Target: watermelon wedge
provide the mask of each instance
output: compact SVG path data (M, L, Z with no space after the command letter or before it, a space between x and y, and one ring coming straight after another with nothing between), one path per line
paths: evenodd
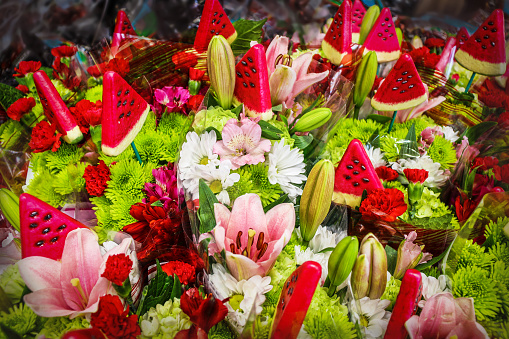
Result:
M80 142L83 138L83 135L76 121L65 104L61 97L46 73L42 69L33 74L34 81L43 109L45 115L51 124L55 124L58 131L63 134L63 139L68 143L72 144Z
M137 36L137 34L132 26L130 21L127 15L124 11L120 10L117 14L116 22L113 34L112 42L111 47L113 48L117 48L121 45L124 40L128 39L127 35L128 36Z
M458 48L462 46L470 37L470 36L466 28L465 27L461 27L456 36L456 47Z
M319 263L312 261L306 261L294 271L284 284L276 310L273 323L271 329L270 339L293 339L297 338L313 296L320 280L322 269Z
M382 183L378 177L372 164L361 141L354 139L349 144L335 172L335 177L333 199L335 203L348 205L352 207L360 206L361 198L365 189L368 193L375 189L383 189Z
M333 64L338 65L340 64L344 56L352 52L351 43L352 45L352 9L350 0L344 0L336 13L330 26L322 42L322 49L326 56Z
M272 110L268 71L264 47L260 44L253 45L236 66L236 80L234 94L234 99L235 103L243 103L247 116L254 117L261 116L264 120L272 118Z
M371 100L372 107L380 111L395 111L414 107L422 103L427 99L428 93L417 71L414 63L409 54L403 54L394 66Z
M22 251L22 258L33 256L41 256L56 260L61 259L66 237L69 232L78 228L86 228L86 226L62 212L41 200L27 193L23 193L20 197L20 214L21 224L20 228Z
M456 61L464 67L474 72L490 76L503 75L506 69L506 61L504 15L502 10L497 9L491 14L468 40L460 47L455 56Z
M361 0L355 0L353 4L352 11L352 42L357 43L358 43L362 21L366 12L366 10Z
M214 35L222 35L230 44L237 38L237 33L234 27L230 21L219 1L220 0L206 0L195 39L194 44L194 48L200 53L207 51L209 42Z
M119 75L113 71L109 71L104 74L103 81L103 104L102 127L102 149L103 153L109 156L116 156L123 152L131 143L141 129L147 117L150 108L146 101Z
M387 62L398 59L401 53L401 49L393 22L391 12L389 8L385 7L381 11L379 16L371 30L368 34L364 43L364 54L366 54L370 51L375 51L377 55L377 59L379 63Z

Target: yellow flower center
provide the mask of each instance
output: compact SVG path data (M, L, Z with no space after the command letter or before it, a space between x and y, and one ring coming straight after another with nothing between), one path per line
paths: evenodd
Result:
M368 327L369 323L369 319L363 314L361 315L360 316L360 322L361 326L366 327Z
M243 295L234 295L229 299L229 303L232 308L237 311L240 310L240 303L243 301L244 297Z
M220 193L222 190L222 184L220 180L214 180L209 186L211 190L214 194Z
M81 297L81 302L84 309L87 307L88 303L88 299L84 292L83 288L82 287L79 278L75 278L71 279L71 281L72 286L74 286L78 291Z
M200 164L202 165L206 165L210 162L209 161L208 157L204 157L200 160Z

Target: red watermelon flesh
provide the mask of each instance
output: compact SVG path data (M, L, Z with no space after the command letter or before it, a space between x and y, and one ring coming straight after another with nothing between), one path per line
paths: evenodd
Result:
M222 35L230 44L237 38L237 33L234 27L230 21L219 1L220 0L206 0L195 39L194 48L200 53L207 51L209 43L212 37L216 35Z
M344 56L352 52L351 43L352 45L352 9L350 0L345 0L339 8L335 15L331 24L322 42L322 49L326 56L333 64L338 65L340 64Z
M370 51L376 51L378 62L381 63L399 59L401 52L401 48L397 36L390 9L386 7L381 10L381 11L379 16L371 30L367 36L363 46L365 47L364 54L366 54Z
M117 15L115 27L113 34L112 43L112 47L119 47L123 41L128 37L125 36L137 36L137 34L132 26L130 21L127 15L124 11L120 10Z
M414 107L424 102L427 98L427 91L416 69L413 61L409 54L402 55L379 88L371 101L373 108L380 111L395 111Z
M34 81L45 115L52 125L54 124L59 132L63 134L63 139L69 144L77 143L83 139L83 135L76 121L65 104L60 95L47 75L44 71L40 70L33 74Z
M20 197L20 217L21 223L20 228L22 251L22 258L33 256L41 256L56 260L61 259L66 237L69 232L78 228L86 228L86 226L62 212L41 200L27 193L23 193Z
M456 36L456 47L458 48L464 44L470 37L470 36L466 28L465 27L461 27Z
M335 172L335 177L333 201L337 203L350 205L354 207L360 204L363 193L365 189L368 193L375 189L383 189L382 184L367 154L361 141L354 139L349 144Z
M237 103L243 103L247 116L254 117L260 116L265 120L271 118L273 114L272 109L269 82L268 71L264 47L260 44L253 45L236 66L236 80L234 94L234 98Z
M356 43L358 42L361 25L366 11L363 4L362 4L361 0L355 0L353 4L352 11L352 41Z
M490 76L500 75L504 74L506 67L505 32L504 23L504 16L502 11L497 9L490 15L476 31L459 49L455 56L457 62L466 68L474 72Z
M292 339L297 338L313 296L321 277L322 268L319 263L312 261L306 261L294 271L286 281L282 290L274 317L274 319L271 330L271 339Z
M103 153L109 156L116 156L123 152L131 143L141 129L147 117L149 110L149 106L145 100L119 75L113 71L109 71L104 74L103 81L103 104L102 127L102 149Z

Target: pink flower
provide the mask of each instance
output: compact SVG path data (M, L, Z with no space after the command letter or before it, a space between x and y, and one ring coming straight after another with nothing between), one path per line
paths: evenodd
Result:
M452 338L454 335L458 338L481 339L488 338L488 335L482 326L476 322L474 306L474 302L472 298L459 298L455 299L450 292L436 294L427 300L420 316L414 315L404 324L411 339L425 339L429 338L440 339Z
M167 107L169 112L180 112L184 109L186 104L191 96L188 90L182 87L169 87L167 86L162 89L156 89L154 92L154 97L158 103Z
M411 269L421 263L425 263L432 258L431 254L422 252L424 245L420 246L413 243L417 239L417 234L414 230L407 235L405 235L405 240L400 243L398 250L398 254L396 266L394 274L394 278L400 279L405 275L406 270Z
M440 127L436 126L434 127L428 127L421 132L421 142L424 146L429 147L433 143L435 136L443 136L444 134L441 129Z
M459 160L462 156L464 161L464 162L469 164L470 163L479 155L480 151L476 148L469 145L469 142L468 137L464 136L461 143L459 147L456 151L456 155Z
M227 160L231 160L232 164L232 169L236 169L246 164L257 164L265 160L264 153L270 151L271 147L271 142L267 139L261 139L261 127L254 121L241 115L241 122L235 119L230 119L223 128L222 135L222 140L217 142L214 146L213 152L219 155L221 161Z
M216 246L211 246L212 253L220 253L222 249L226 251L226 262L231 273L237 280L248 279L255 275L264 276L271 268L284 247L289 241L295 225L295 213L293 204L285 203L275 206L265 214L259 196L255 194L246 194L236 199L231 212L225 205L215 203L214 209L217 225L212 231Z
M98 308L99 298L108 293L111 288L111 284L107 279L100 276L105 267L105 262L110 255L125 253L131 244L132 239L126 239L118 246L101 256L97 235L89 229L82 228L69 232L66 239L61 261L53 260L48 258L35 256L25 258L18 262L20 274L27 286L32 292L24 296L24 302L38 315L44 317L53 317L68 316L72 319L79 315L96 312Z

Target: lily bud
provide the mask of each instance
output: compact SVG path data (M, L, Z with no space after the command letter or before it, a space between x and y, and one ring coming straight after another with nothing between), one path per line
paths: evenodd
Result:
M332 198L334 183L334 166L330 160L324 159L314 165L309 175L301 197L299 213L300 215L300 226L303 239L308 242L313 238L319 225L325 218L329 210Z
M18 231L20 231L20 225L19 202L19 197L13 192L3 187L0 191L0 208L5 217L10 224Z
M421 38L417 35L416 34L413 38L411 43L414 48L416 49L420 48L424 46L422 41Z
M361 62L357 70L357 72L353 96L354 104L355 106L360 107L362 106L367 96L371 90L373 86L376 76L378 64L376 52L370 51L363 57Z
M396 34L398 39L398 41L400 45L400 47L403 41L403 33L401 29L402 28L396 27L395 30L396 30Z
M273 106L279 105L285 101L291 93L295 82L297 77L296 73L291 67L284 65L277 65L275 70L270 77L269 81L271 97L271 102Z
M359 42L357 42L361 45L363 44L368 34L371 30L378 17L380 14L380 8L376 5L372 5L374 6L369 7L364 16L362 20L362 22L359 35Z
M352 271L352 275L351 280L354 296L359 299L367 296L371 299L377 299L381 297L385 291L387 280L387 257L384 248L375 236L371 232L361 241L359 256L356 261Z
M297 122L292 129L292 132L307 132L320 127L328 121L332 117L332 112L330 108L322 107L323 108L318 108L304 114Z
M420 246L412 242L417 238L417 234L414 230L407 235L405 240L401 242L398 248L398 254L396 266L394 274L394 279L401 279L405 273L408 269L412 269L420 263L425 262L431 259L431 254L427 253L423 253L424 245Z
M329 291L331 291L330 295L335 292L336 287L345 281L352 270L353 266L354 266L359 248L359 243L357 237L351 236L353 237L345 237L339 242L329 258L328 263L328 276L331 283Z
M233 96L235 85L235 59L230 45L224 37L220 35L216 35L211 40L208 47L207 58L207 67L211 85L216 94L220 106L224 109L230 109L232 105Z

